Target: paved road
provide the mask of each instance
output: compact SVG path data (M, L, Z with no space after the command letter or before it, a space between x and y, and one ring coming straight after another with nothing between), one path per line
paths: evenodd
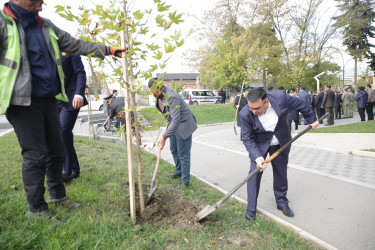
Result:
M258 202L258 209L287 222L322 240L334 248L343 249L375 249L375 200L375 158L357 156L349 154L351 151L369 148L374 148L375 132L370 134L306 134L296 141L292 146L288 171L289 187L288 197L290 201L290 206L296 214L294 218L285 217L276 207L273 194L272 183L272 171L268 168L264 171ZM246 150L239 138L234 135L232 123L209 126L200 126L193 136L192 159L191 173L196 176L214 185L220 189L229 191L247 175L250 165ZM158 135L158 131L150 131L143 134L142 142L150 148ZM169 139L166 146L162 153L162 157L168 161L174 162L168 148ZM11 128L6 123L3 116L0 116L0 133ZM357 115L355 118L335 121L336 125L360 121ZM235 194L246 201L246 187L244 186Z

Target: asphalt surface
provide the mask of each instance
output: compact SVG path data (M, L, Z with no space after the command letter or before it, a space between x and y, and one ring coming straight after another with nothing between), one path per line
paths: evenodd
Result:
M311 133L303 135L293 144L289 157L288 173L289 187L288 197L290 206L296 216L292 218L285 217L276 207L272 185L273 180L271 166L264 171L258 201L258 213L268 216L297 232L302 236L315 241L324 247L332 249L375 249L375 157L375 153L363 153L362 149L375 148L375 130L373 133L359 134L319 134ZM232 123L214 125L200 126L193 135L193 140L191 164L191 174L226 193L247 176L250 165L248 154L239 137L235 135ZM147 131L143 134L142 141L146 148L156 154L156 148L151 148L161 131ZM0 116L0 135L11 128L4 116ZM169 139L161 156L173 164L173 159L169 150ZM335 125L359 122L357 113L353 119L344 119L335 121ZM234 194L240 199L246 201L246 184ZM75 134L87 134L81 121L77 120ZM101 136L115 136L102 130ZM297 135L295 131L291 135Z

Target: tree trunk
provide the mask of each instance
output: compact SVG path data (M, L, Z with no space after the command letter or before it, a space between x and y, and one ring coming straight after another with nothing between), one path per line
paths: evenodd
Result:
M358 59L355 55L354 57L355 64L354 71L354 91L357 91L357 63Z
M132 222L135 226L136 222L136 211L135 194L134 171L133 165L132 142L131 115L129 109L130 101L129 86L126 86L125 91L125 98L127 99L125 103L126 125L126 132L127 130L126 136L127 140L128 170L129 183L130 205L130 214ZM126 57L122 57L123 71L123 79L125 82L125 86L128 82L128 70L129 66L130 66ZM124 49L126 43L125 38L128 38L128 28L125 24L125 28L121 34L121 45ZM125 20L127 17L126 0L123 1L124 10L124 14Z
M96 74L92 65L91 57L88 57L88 60L92 76L91 82L92 84L92 86L94 93L95 98L99 97L98 96L98 80Z
M263 69L263 86L264 90L268 91L267 90L267 85L266 78L267 76L266 71L267 70Z

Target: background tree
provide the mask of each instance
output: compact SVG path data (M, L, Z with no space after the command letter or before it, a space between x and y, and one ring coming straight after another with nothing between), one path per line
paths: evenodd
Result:
M344 38L343 45L347 47L348 53L353 57L355 62L354 77L354 84L356 90L357 88L357 61L362 61L364 57L371 57L371 53L370 49L375 46L369 42L369 38L375 38L375 28L372 24L375 18L374 4L374 0L335 0L338 4L338 8L344 13L333 18L336 20L335 26L341 28L342 28L343 40Z

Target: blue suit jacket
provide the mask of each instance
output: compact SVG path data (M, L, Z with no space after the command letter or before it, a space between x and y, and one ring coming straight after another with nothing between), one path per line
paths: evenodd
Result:
M269 131L265 131L258 117L253 114L249 109L247 105L240 111L242 139L251 159L254 160L265 155L268 150L273 134L278 139L281 147L289 141L291 137L289 128L287 122L287 115L289 110L295 109L302 113L307 122L310 124L316 121L316 118L312 110L309 105L299 98L293 97L280 90L276 90L268 93L268 99L276 113L278 117L278 121L274 132Z
M66 94L69 99L68 103L59 101L59 105L63 105L66 109L71 111L75 109L72 106L72 101L75 95L82 95L84 102L84 106L88 104L85 97L86 81L86 73L80 56L73 55L61 56L61 60L63 69L65 76L65 80L64 85Z

